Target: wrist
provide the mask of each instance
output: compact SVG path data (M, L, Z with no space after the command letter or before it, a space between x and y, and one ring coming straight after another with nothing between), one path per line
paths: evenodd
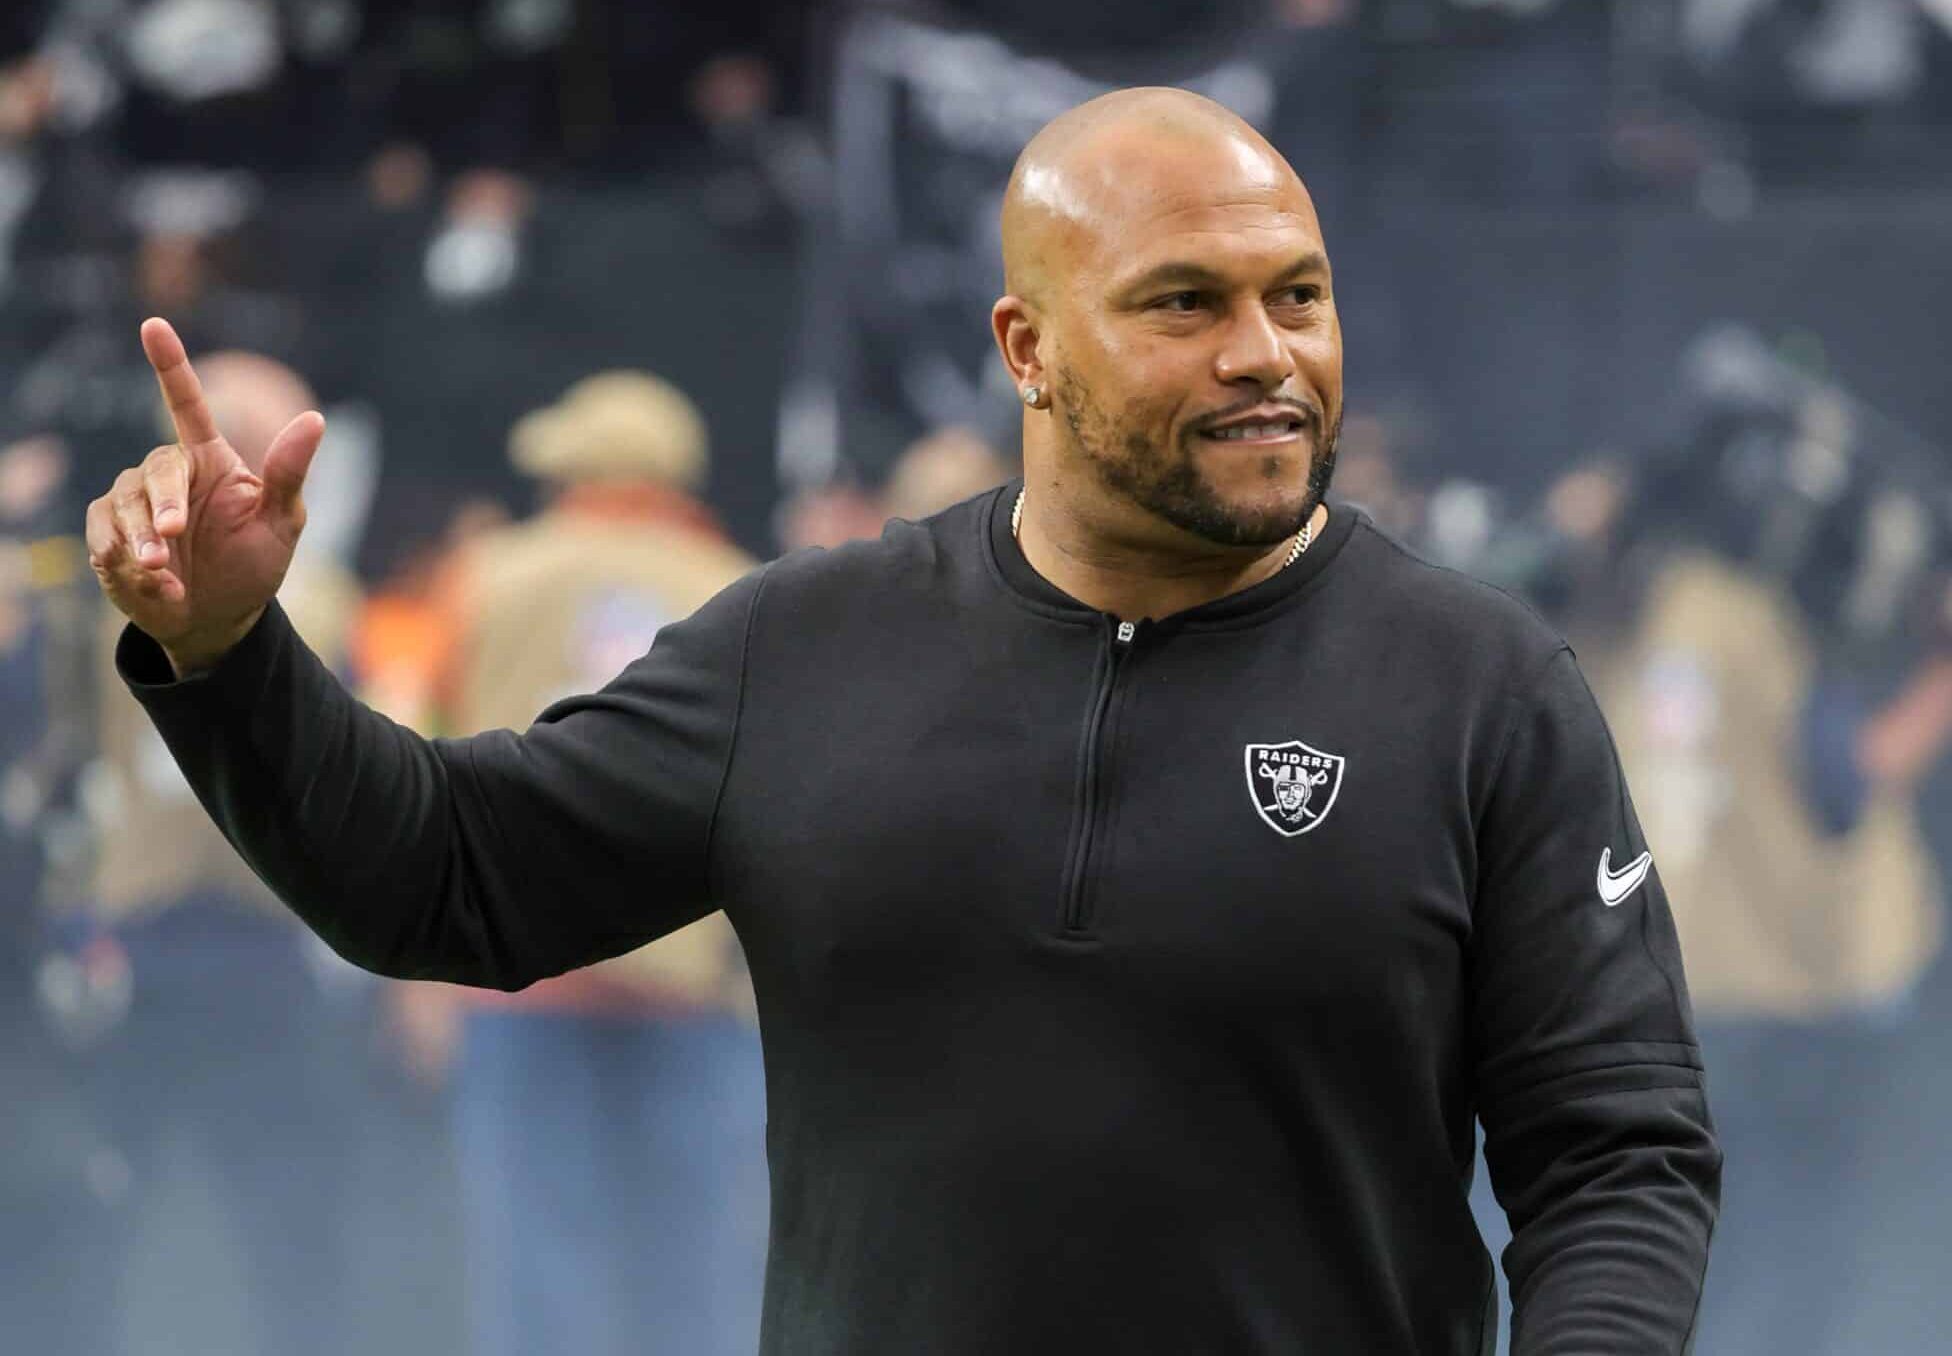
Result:
M218 634L205 636L187 636L161 645L177 680L187 679L215 668L231 650L251 632L266 609L261 605L234 626Z

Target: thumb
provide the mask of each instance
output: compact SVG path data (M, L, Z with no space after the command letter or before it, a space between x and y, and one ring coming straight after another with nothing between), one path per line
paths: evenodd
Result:
M264 511L286 518L294 517L299 510L301 492L312 461L321 443L326 423L318 412L308 411L297 416L278 434L266 452L262 473L265 490Z

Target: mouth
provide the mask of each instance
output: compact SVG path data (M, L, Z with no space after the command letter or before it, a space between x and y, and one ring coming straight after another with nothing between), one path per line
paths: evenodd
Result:
M1250 418L1236 419L1225 424L1199 431L1198 436L1205 440L1244 447L1263 448L1284 445L1298 440L1310 423L1304 415L1280 412Z
M1240 447L1281 447L1282 443L1292 443L1299 440L1308 425L1308 419L1292 418L1279 418L1247 423L1229 423L1217 429L1202 429L1199 435L1209 443L1226 443Z

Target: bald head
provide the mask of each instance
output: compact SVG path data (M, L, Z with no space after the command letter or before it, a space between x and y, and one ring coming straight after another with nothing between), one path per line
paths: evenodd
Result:
M1039 305L1052 301L1051 282L1096 261L1136 219L1208 198L1228 199L1244 191L1286 201L1314 222L1313 207L1299 178L1287 162L1252 126L1217 102L1187 91L1164 86L1114 91L1070 109L1044 126L1026 145L1013 168L1001 211L1001 234L1007 291Z

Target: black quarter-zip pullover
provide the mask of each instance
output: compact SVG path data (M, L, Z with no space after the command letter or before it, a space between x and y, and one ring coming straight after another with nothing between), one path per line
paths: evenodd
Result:
M747 949L766 1044L773 1209L762 1348L766 1356L1473 1356L1493 1350L1492 1265L1466 1206L1476 1116L1515 1240L1508 1252L1518 1355L1682 1352L1699 1295L1720 1175L1674 930L1605 727L1569 650L1531 612L1497 591L1418 561L1345 506L1299 562L1251 588L1163 620L1124 625L1069 599L1031 570L1008 531L1013 485L869 543L775 561L675 626L603 692L554 705L529 731L426 742L359 706L303 647L277 608L212 672L176 683L155 644L130 630L119 661L202 799L250 863L342 955L377 972L511 988L631 948L723 907Z

